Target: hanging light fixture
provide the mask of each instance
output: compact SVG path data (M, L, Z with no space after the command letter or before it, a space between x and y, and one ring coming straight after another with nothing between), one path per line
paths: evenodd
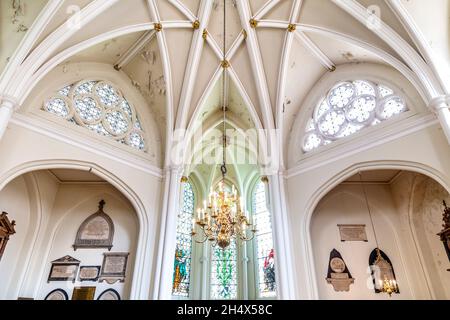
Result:
M391 263L387 261L383 257L379 248L378 239L376 233L374 224L370 208L367 194L362 179L362 175L360 171L359 173L360 181L363 191L366 205L371 223L372 228L376 244L376 252L377 256L373 265L378 266L384 266L377 271L381 273L381 269L385 269L390 268L392 271ZM388 294L390 298L394 292L398 292L398 285L394 277L389 278L385 272L383 279L379 279L378 282L379 290L383 293Z
M226 59L226 0L222 2L224 6L223 55L223 59L222 63L223 71L222 107L223 117L223 136L222 140L223 160L221 167L222 180L219 185L219 190L216 192L211 189L208 199L208 203L205 199L203 208L199 208L197 212L197 217L193 219L193 224L192 235L194 239L197 243L204 243L209 240L213 246L217 245L224 250L230 245L232 240L237 238L243 241L249 241L253 239L257 231L255 221L250 223L249 215L244 209L243 201L238 196L234 184L230 194L225 189L225 184L227 171L226 158L227 139L226 134L226 115L227 109L225 96L226 74L225 69L230 65ZM202 237L199 241L194 238L197 236L196 227L201 230Z

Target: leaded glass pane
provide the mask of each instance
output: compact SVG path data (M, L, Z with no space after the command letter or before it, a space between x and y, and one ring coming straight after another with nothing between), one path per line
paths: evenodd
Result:
M120 98L116 90L110 85L106 83L102 83L97 86L96 91L96 92L100 99L101 103L108 107L111 107L116 106L119 104Z
M45 102L42 109L48 112L64 118L68 121L75 124L86 128L97 133L102 136L111 138L120 143L145 152L146 148L144 131L135 110L120 92L114 88L114 86L106 82L89 80L69 85L55 91L55 96Z
M344 82L339 84L329 91L326 97L322 99L315 109L312 116L305 127L305 135L302 148L304 152L309 152L322 146L330 144L333 141L350 136L367 127L373 126L404 112L409 111L403 99L396 95L392 89L384 85L378 85L368 81L361 80L357 80L352 82Z
M74 93L76 95L82 95L89 94L93 93L93 89L95 85L98 82L94 81L89 81L82 83L75 88Z
M108 112L105 117L106 123L108 124L111 131L114 135L121 135L127 132L129 127L129 124L123 113L118 111L114 111L112 112Z
M255 237L256 249L257 279L258 291L260 297L276 297L275 263L274 248L272 234L271 216L267 208L266 191L266 187L263 182L259 182L256 187L253 195L253 199L252 203L253 207L253 215L254 215L258 230Z
M175 254L172 293L174 296L185 297L189 297L190 274L191 262L192 240L192 220L194 216L194 194L192 186L190 183L184 183L182 192L183 196L183 201L181 205L180 212L177 218L177 226L176 241L177 245Z
M144 139L140 134L136 132L131 132L128 138L128 145L129 145L139 150L143 150L145 147L145 143Z
M210 285L211 289L210 294L212 299L228 300L233 299L237 299L237 252L235 239L233 239L228 247L224 250L218 246L212 248L211 259L211 268Z
M110 137L111 135L105 128L102 123L97 123L99 124L92 125L88 125L87 127L92 130L96 132L101 135Z
M69 94L72 87L72 85L68 85L70 86L67 86L58 91L58 93L66 97L69 97Z
M49 112L57 115L61 117L67 117L69 114L69 108L67 104L63 99L57 98L53 98L45 103L45 107L44 105L45 110Z
M83 98L79 98L75 99L75 109L82 120L87 122L91 122L100 120L102 116L102 109L99 107L94 99L90 97L85 97Z

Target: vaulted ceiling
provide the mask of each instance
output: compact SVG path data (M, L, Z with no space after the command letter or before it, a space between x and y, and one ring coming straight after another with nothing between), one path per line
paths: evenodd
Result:
M181 128L193 133L201 127L205 130L220 125L221 96L225 93L225 102L229 107L228 115L233 126L245 130L251 128L280 129L286 142L306 96L325 73L332 72L345 64L373 63L392 66L414 84L423 97L431 98L434 89L440 87L439 81L431 76L426 84L417 70L426 70L427 62L417 41L398 16L395 1L373 0L226 0L226 28L225 57L229 64L223 69L223 53L224 0L212 0L15 0L12 8L2 0L2 24L12 39L0 56L0 68L4 67L7 56L11 66L3 73L3 80L16 71L18 80L0 83L0 94L17 97L22 103L33 87L57 66L82 62L96 62L106 64L124 74L147 101L146 110L154 115L167 150L175 129ZM27 29L31 28L31 22L41 13L33 26L34 33L25 37L28 47L12 55L26 31L20 29L21 22L9 22L5 12L14 13ZM195 171L211 180L212 168L190 166L189 171ZM381 20L369 20L375 13ZM287 150L280 150L283 159Z

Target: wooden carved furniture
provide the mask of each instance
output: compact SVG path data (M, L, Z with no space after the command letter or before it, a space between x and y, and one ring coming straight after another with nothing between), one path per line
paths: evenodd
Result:
M0 215L0 262L6 247L6 246L8 242L11 235L15 234L15 221L10 221L8 217L8 213L4 212Z
M445 248L445 250L450 261L450 208L448 208L446 203L444 200L443 205L444 205L443 220L443 229L438 235L443 243ZM446 270L450 272L450 269Z
M74 250L77 250L79 248L89 248L93 249L102 248L106 248L110 251L113 245L114 227L112 219L103 211L105 203L105 200L100 200L98 208L99 208L97 212L90 216L83 222L79 228L77 233L75 242L73 246Z

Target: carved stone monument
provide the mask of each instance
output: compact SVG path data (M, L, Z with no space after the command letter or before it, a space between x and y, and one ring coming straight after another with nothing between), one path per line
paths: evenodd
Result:
M331 284L336 292L341 292L345 291L346 292L350 291L350 285L353 284L355 279L353 279L340 253L335 249L333 249L330 254L329 266L328 270L328 274L326 279L329 284Z

